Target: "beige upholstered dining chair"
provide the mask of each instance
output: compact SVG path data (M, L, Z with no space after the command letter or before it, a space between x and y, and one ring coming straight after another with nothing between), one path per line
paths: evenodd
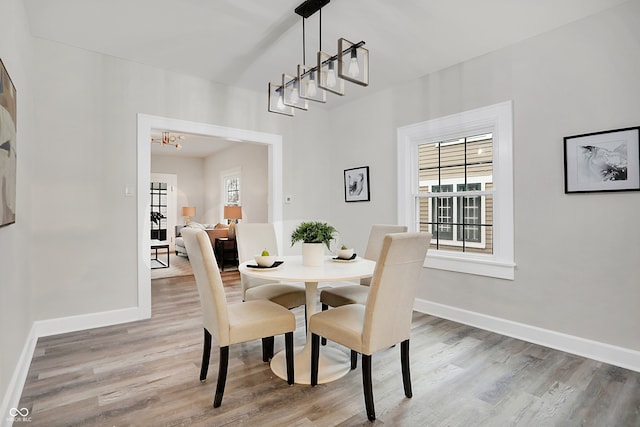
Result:
M317 385L320 344L319 338L323 337L350 348L352 353L352 368L355 368L354 357L357 353L362 354L362 365L365 406L369 420L375 420L375 414L371 370L371 357L373 353L400 343L402 373L405 395L412 398L409 359L409 344L413 306L417 285L431 238L431 233L394 233L385 236L381 251L370 286L369 295L365 305L353 304L346 305L312 315L309 324L311 335L311 386Z
M226 380L230 345L260 338L263 340L263 361L268 361L273 355L273 344L275 335L285 334L285 344L288 384L294 383L293 333L296 327L296 319L293 313L279 305L267 300L258 300L228 305L220 274L209 237L204 230L185 228L182 232L189 258L195 277L200 298L204 328L204 345L200 377L201 382L206 380L210 356L212 335L220 346L220 357L217 384L213 406L219 407L222 401Z
M336 307L354 303L365 304L368 295L370 282L371 278L364 278L360 280L360 285L356 284L324 289L320 294L320 299L322 306L322 311L327 310L329 306ZM374 224L371 229L366 248L363 258L376 261L379 257L385 235L391 233L407 232L407 227L400 225L394 225Z
M243 300L247 301L258 300L269 300L289 309L306 304L305 288L301 285L281 283L251 277L241 274L241 281ZM255 255L259 254L265 249L272 255L279 256L274 225L269 223L241 223L236 225L236 240L238 251L239 263L253 260Z

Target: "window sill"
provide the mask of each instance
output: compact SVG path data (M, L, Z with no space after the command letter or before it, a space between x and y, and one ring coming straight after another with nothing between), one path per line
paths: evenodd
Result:
M430 250L423 265L428 268L438 269L478 275L510 280L514 280L515 263L511 262L501 262L491 258L475 255L463 255L459 253L442 251L434 251Z

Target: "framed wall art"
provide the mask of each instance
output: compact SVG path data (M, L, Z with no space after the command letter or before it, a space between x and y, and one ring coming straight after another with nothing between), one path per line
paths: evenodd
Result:
M17 119L16 90L1 59L0 60L0 226L11 224L15 222L16 200L16 133Z
M566 137L564 139L565 193L575 193L617 191L635 191L640 190L640 127L625 128Z
M365 166L361 167L344 170L344 180L345 202L370 201L369 174L369 166Z

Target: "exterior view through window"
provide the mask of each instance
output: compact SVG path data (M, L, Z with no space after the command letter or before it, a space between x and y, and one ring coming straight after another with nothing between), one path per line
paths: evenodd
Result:
M419 225L421 231L427 231L433 234L432 247L448 251L471 252L493 254L493 191L493 137L490 133L470 136L453 140L418 144L418 159L419 187L418 191Z

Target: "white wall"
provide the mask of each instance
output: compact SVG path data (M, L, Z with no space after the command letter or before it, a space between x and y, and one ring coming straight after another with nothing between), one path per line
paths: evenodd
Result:
M432 302L639 351L640 302L640 230L635 221L640 210L640 194L635 192L565 195L563 180L563 136L640 125L640 2L630 1L621 6L501 50L452 67L332 111L329 118L335 138L329 141L328 151L340 153L328 174L333 187L337 188L343 168L371 165L371 204L346 204L333 192L330 218L341 229L365 242L369 220L377 222L395 221L396 151L396 132L397 127L512 99L514 108L515 252L517 267L515 281L494 280L484 277L433 270L425 270L418 297ZM352 218L367 218L359 223Z
M0 26L0 56L17 90L17 175L16 220L14 224L0 228L0 402L0 425L8 414L8 406L12 398L5 391L16 386L20 380L16 372L16 368L33 323L34 313L32 302L31 272L36 268L37 262L31 255L31 249L35 243L32 237L32 213L35 208L48 210L55 207L44 207L32 198L30 188L35 139L34 134L34 91L31 81L31 72L33 64L31 40L28 33L28 25L22 3L18 0L0 0L0 9L3 15Z
M238 168L241 173L241 199L243 222L267 222L268 218L268 149L266 145L243 143L234 143L232 146L207 158L205 162L206 175L205 180L205 198L208 222L217 223L226 223L222 215L224 205L221 192L222 188L221 173Z
M205 161L201 158L161 155L151 155L151 173L167 173L177 175L178 183L177 188L176 223L180 225L185 223L185 219L182 215L182 206L196 206L196 216L190 218L195 222L205 222L205 208L204 199L205 185L204 181L205 175Z

